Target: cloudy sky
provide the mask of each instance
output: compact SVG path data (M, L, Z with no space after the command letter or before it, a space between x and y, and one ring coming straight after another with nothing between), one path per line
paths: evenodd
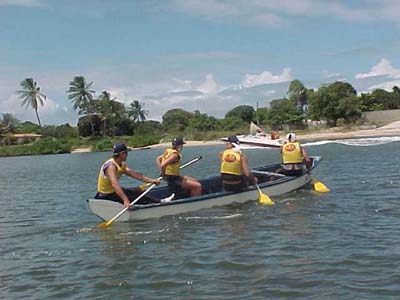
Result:
M34 77L48 98L45 106L38 109L43 124L62 124L68 122L76 126L77 114L68 101L66 93L70 81L77 75L83 75L88 81L92 81L97 94L104 90L110 91L112 96L125 103L140 100L150 112L149 119L160 120L164 112L173 108L182 108L189 111L197 110L221 118L231 108L241 104L267 106L270 100L284 96L290 80L299 79L309 88L318 88L321 84L342 80L349 82L360 92L368 92L377 88L391 89L393 85L400 85L400 1L394 0L183 0L113 0L0 0L0 112L10 112L21 120L36 121L33 111L23 108L16 92L22 79Z

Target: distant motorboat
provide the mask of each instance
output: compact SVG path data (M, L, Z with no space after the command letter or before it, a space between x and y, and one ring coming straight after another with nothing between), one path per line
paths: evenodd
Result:
M269 134L265 133L262 129L252 122L251 121L250 128L250 135L236 135L240 143L251 146L261 147L280 148L284 144L284 140L277 135L273 133ZM228 139L226 136L225 138L221 138L221 140L226 142Z

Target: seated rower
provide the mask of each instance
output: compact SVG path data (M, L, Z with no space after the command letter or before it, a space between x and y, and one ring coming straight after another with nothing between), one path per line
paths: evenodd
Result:
M181 137L175 137L172 141L172 147L165 150L163 154L157 157L156 162L160 169L162 175L173 192L178 192L181 190L188 191L191 197L199 196L202 192L202 187L201 183L194 178L187 176L180 176L180 169L182 156L181 152L185 143Z
M129 208L131 202L139 196L143 192L140 187L128 188L122 187L119 182L119 178L124 174L141 181L159 185L160 181L157 179L150 178L127 167L126 162L128 154L128 147L123 143L116 143L113 148L113 157L104 162L100 169L98 180L98 185L97 192L94 198L97 199L104 199L119 202L123 204L125 208ZM170 200L168 198L161 200L153 198L147 194L146 196L139 200L136 204L164 203Z
M284 145L282 145L280 150L282 155L283 165L282 163L282 168L277 171L278 172L288 176L299 176L303 174L304 164L307 169L307 173L310 174L311 165L311 161L305 149L301 146L299 142L297 142L295 133L288 133L286 137L287 141Z
M239 192L248 186L248 181L250 181L252 185L257 183L257 178L253 175L249 169L247 159L245 155L240 151L238 138L235 136L230 136L226 143L226 149L220 153L221 165L220 171L224 190L232 192Z

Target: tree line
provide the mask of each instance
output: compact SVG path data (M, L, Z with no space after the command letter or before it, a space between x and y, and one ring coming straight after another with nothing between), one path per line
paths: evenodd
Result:
M287 126L291 128L303 128L307 126L307 120L322 120L327 122L328 126L358 123L361 119L362 113L367 111L396 109L400 109L400 89L395 85L391 92L379 88L369 93L363 93L359 95L353 86L347 82L339 81L321 86L316 90L305 87L303 83L297 79L290 82L286 97L272 100L268 106L255 109L249 105L239 105L227 112L224 118L217 118L198 111L190 112L177 108L169 110L162 115L162 122L146 120L150 110L144 109L144 104L138 100L131 101L128 106L111 97L110 92L102 91L96 96L92 81L88 82L83 76L76 76L70 82L66 92L68 98L80 117L77 128L79 136L98 137L109 137L125 135L153 135L155 140L166 134L183 134L188 135L193 139L211 138L210 133L221 134L221 132L238 132L248 130L248 126L251 121L256 121L260 124L274 130L279 130ZM37 108L44 105L46 98L36 81L29 77L20 83L21 88L18 92L19 97L26 108L32 108L37 116L39 131L57 131L57 127L42 127ZM15 132L16 124L20 124L19 131L23 128L28 129L32 132L33 124L28 122L23 126L10 114L4 114L0 121L0 132L3 134L7 132ZM67 125L62 125L62 131L72 132Z

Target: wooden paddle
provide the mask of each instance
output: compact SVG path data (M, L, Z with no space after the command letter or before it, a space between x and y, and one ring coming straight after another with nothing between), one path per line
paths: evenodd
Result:
M117 219L130 208L125 208L118 213L118 214L108 221L103 222L98 225L99 228L106 228L108 227ZM150 182L151 185L135 199L132 201L130 205L132 205L134 204L146 195L151 189L155 187L156 184L153 183L152 185ZM182 169L196 162L201 159L202 159L202 156L195 158L192 160L180 166L180 169ZM159 180L160 180L164 177L160 176L158 179ZM146 185L148 184L143 184Z

